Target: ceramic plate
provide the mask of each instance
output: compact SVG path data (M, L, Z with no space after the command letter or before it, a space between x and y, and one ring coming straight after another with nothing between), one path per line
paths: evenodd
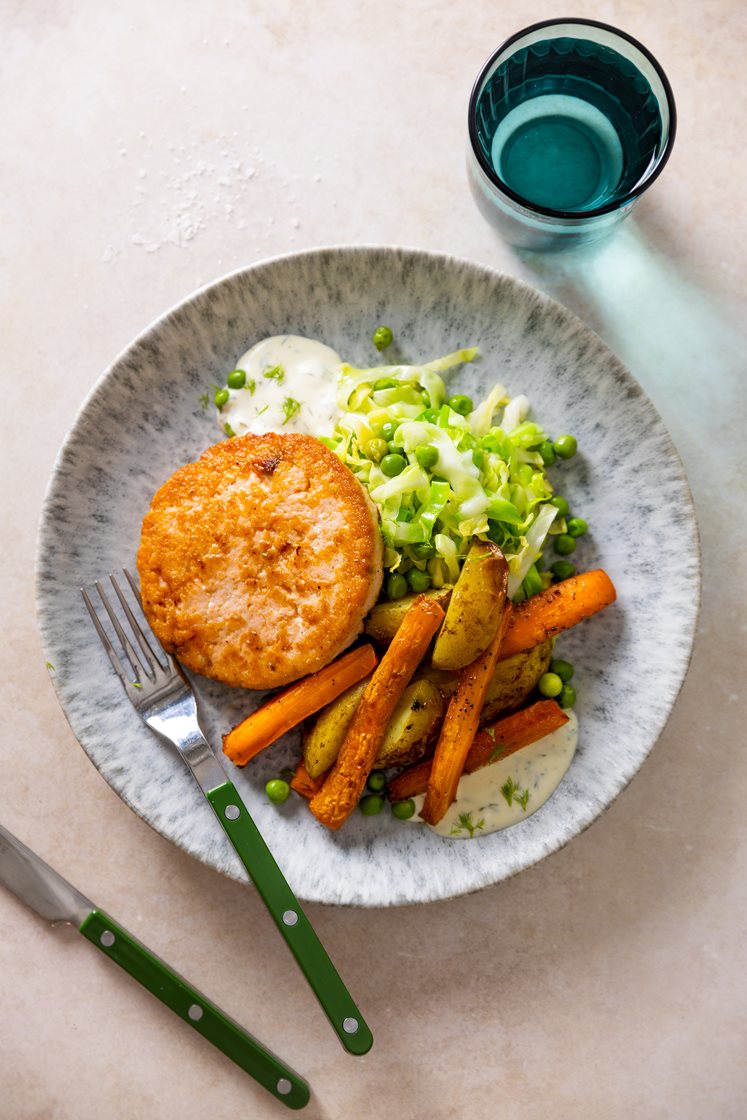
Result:
M457 896L497 882L534 864L589 826L630 781L655 744L678 694L690 658L699 598L699 554L691 496L679 458L658 415L637 383L605 345L566 309L513 279L451 257L399 249L342 247L282 257L239 271L197 292L148 328L105 372L84 404L56 462L43 509L38 549L37 596L40 627L58 698L75 735L98 770L122 799L161 834L224 874L246 880L246 874L181 760L140 723L100 648L77 589L112 570L134 566L140 525L155 490L174 470L221 438L213 412L199 401L250 346L265 336L289 332L323 340L353 364L377 364L370 333L381 322L391 326L406 359L428 360L463 346L478 345L482 357L451 378L453 389L479 399L496 380L531 399L534 417L552 434L576 434L581 452L562 466L562 490L591 526L575 557L583 568L606 568L618 590L618 603L558 641L558 653L575 663L581 740L571 768L553 797L537 812L508 830L472 840L442 839L423 826L356 813L338 834L322 828L297 796L278 809L266 802L264 782L298 757L298 741L291 734L242 771L225 764L297 895L306 901L369 906L423 902ZM212 744L256 704L256 695L196 678L204 725Z

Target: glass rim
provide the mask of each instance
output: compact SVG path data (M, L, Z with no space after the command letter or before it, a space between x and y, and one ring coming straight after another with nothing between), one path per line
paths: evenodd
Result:
M481 168L491 183L505 195L526 210L544 217L569 220L578 222L608 214L620 209L640 196L659 176L670 156L676 133L676 109L673 92L666 74L653 54L639 41L627 33L611 25L593 19L566 17L541 21L525 27L508 38L492 52L481 68L473 85L468 106L468 131L471 148ZM650 176L639 186L630 190L620 199L592 209L581 211L558 210L532 203L509 187L500 177L484 155L477 141L476 111L477 101L482 84L495 60L510 46L522 38L540 29L560 26L568 24L592 27L609 32L632 45L649 61L662 84L669 112L669 128L666 143L660 159Z

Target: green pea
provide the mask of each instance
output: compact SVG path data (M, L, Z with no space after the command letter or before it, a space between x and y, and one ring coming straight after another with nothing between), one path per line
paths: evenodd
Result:
M431 578L429 574L416 568L412 568L407 574L407 580L410 587L415 593L421 593L427 590L431 585Z
M549 440L545 440L540 444L538 449L544 463L549 466L554 464L556 460L556 455L555 450L552 444Z
M549 672L558 676L565 685L572 679L574 673L574 668L572 664L565 660L561 659L552 659L549 666Z
M397 382L390 378L380 378L374 383L373 387L374 391L384 390L397 387Z
M408 585L406 578L398 572L396 572L389 575L387 579L386 586L387 595L390 600L396 600L401 598L407 593Z
M559 705L563 708L574 707L577 698L575 689L569 684L564 684L561 692L558 698Z
M277 804L282 804L287 800L290 794L290 788L289 783L281 779L270 779L265 786L265 793L270 801Z
M431 407L426 409L422 414L421 419L432 424L436 424L439 416L439 410L435 408Z
M435 446L424 444L417 447L415 453L416 460L419 466L425 470L429 470L435 466L439 457L439 452Z
M368 459L378 464L384 456L388 453L388 445L385 440L378 438L374 438L367 443L363 449L364 453Z
M384 807L385 802L385 798L379 794L370 794L363 797L359 803L359 809L365 815L376 815L380 813Z
M246 373L244 370L236 369L228 374L226 380L227 386L231 389L239 389L243 388L246 382Z
M560 676L551 672L547 672L541 676L538 682L538 689L540 694L548 698L554 698L561 694L563 687L563 682Z
M580 537L586 534L588 530L588 523L582 518L575 517L568 520L567 525L567 531L570 536L576 538Z
M554 549L559 555L564 556L572 554L576 548L576 540L568 534L564 533L554 538Z
M553 447L556 454L561 458L565 460L569 459L575 455L577 450L577 441L574 436L566 434L556 438L553 443Z
M523 487L531 484L534 473L531 466L526 463L521 463L516 470L516 477Z
M391 807L391 811L394 816L399 819L404 820L411 818L414 814L415 810L415 803L413 799L404 800L392 803Z
M394 336L391 328L384 326L379 326L374 332L372 338L373 343L377 350L381 351L387 348L393 341Z
M448 404L451 409L463 416L470 414L474 408L472 400L465 395L457 394L449 399Z
M560 560L552 564L550 569L552 573L557 579L562 580L568 579L575 575L576 571L575 565L568 561Z
M214 403L217 408L220 409L228 402L230 395L228 389L220 389L214 393Z
M383 473L388 477L394 477L401 474L407 465L407 461L402 454L395 453L389 453L382 458L379 465Z
M386 421L382 426L380 433L380 437L388 443L391 442L397 429L398 425L390 421Z
M567 517L570 512L570 507L568 502L563 496L558 495L550 499L550 504L554 505L558 510L562 518L563 517Z
M368 787L372 792L380 793L386 788L386 776L384 772L380 770L373 770L369 775L367 782Z

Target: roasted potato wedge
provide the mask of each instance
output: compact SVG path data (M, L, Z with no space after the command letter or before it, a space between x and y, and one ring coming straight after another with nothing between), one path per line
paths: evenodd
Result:
M490 646L498 631L506 602L506 591L508 576L508 565L499 547L490 541L474 540L452 593L446 613L446 617L436 640L432 657L432 665L438 669L454 670L461 669L472 662Z
M376 766L380 768L407 765L418 761L423 757L443 718L445 706L441 693L435 685L424 677L413 680L405 690L389 724L376 761Z
M360 698L368 683L368 677L343 693L334 701L319 712L304 734L303 741L304 760L307 772L313 778L320 776L334 763Z
M375 605L365 621L364 630L366 634L381 644L387 644L391 642L405 615L417 596L412 593L397 600L380 602ZM430 589L423 593L435 599L435 601L446 611L452 591L451 585L446 585L439 589Z
M480 718L481 723L491 722L501 712L518 706L534 690L540 677L547 671L551 659L553 642L549 640L524 653L518 654L498 662L487 691Z
M442 719L445 705L439 687L423 677L413 680L405 690L393 713L376 760L376 768L406 765L422 758ZM364 681L354 686L320 712L313 723L304 734L303 748L306 770L311 777L318 777L334 764L359 700L368 682Z
M514 655L498 663L490 682L480 717L480 724L492 721L500 712L517 707L534 689L539 679L548 668L552 653L552 641L548 640L528 651ZM420 672L438 688L446 703L456 688L458 677L457 673L426 666Z

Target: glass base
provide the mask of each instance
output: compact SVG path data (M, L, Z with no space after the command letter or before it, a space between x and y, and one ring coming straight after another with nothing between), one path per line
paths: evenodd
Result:
M590 218L564 219L544 217L520 206L497 190L494 184L488 180L474 156L472 149L468 146L467 159L467 173L470 189L480 212L509 244L524 250L547 252L589 244L609 236L634 207L635 200L614 212Z

